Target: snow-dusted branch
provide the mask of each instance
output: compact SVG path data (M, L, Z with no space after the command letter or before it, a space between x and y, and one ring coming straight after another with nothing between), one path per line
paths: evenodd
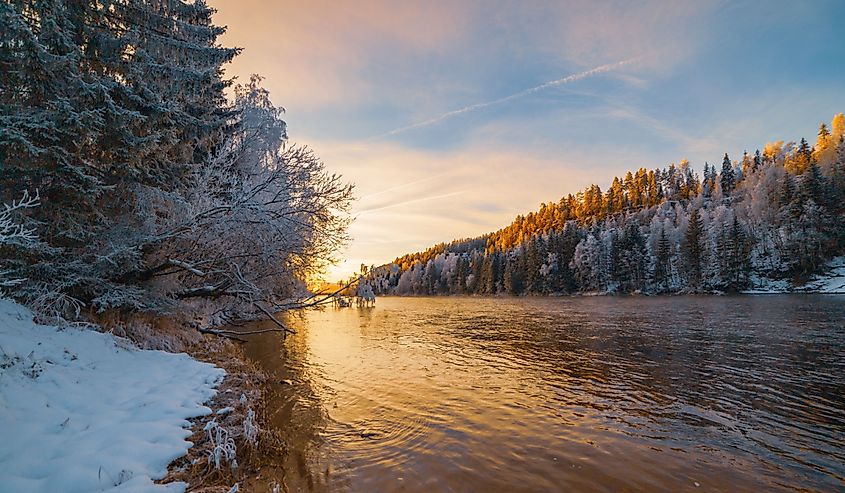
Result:
M18 222L15 216L20 212L26 209L37 207L40 203L40 198L37 190L35 195L30 195L28 191L24 190L20 199L11 201L11 204L4 204L0 210L0 245L9 244L26 245L35 241L37 237L34 229L26 227ZM0 270L0 288L11 287L17 286L26 281L26 278L20 277L15 277L7 278L7 276L14 275L14 271L9 269L4 270Z
M24 189L21 199L12 201L11 204L3 204L2 210L0 210L0 244L19 243L27 243L33 241L37 238L34 229L28 228L18 223L15 219L15 214L21 210L37 207L40 203L40 198L38 192L34 195L30 195L28 191Z

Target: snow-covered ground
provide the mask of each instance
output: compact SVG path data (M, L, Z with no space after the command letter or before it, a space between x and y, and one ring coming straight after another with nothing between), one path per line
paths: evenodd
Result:
M791 292L792 287L789 281L782 279L771 279L764 277L752 276L751 281L752 288L747 289L742 291L743 294L774 294Z
M826 264L823 274L817 276L805 284L800 286L793 286L786 280L777 280L762 278L756 278L752 279L753 288L743 291L744 294L771 294L795 292L800 293L845 294L845 256L840 256L833 259Z
M185 453L191 444L185 439L190 435L188 418L209 414L211 410L202 404L213 396L225 372L211 365L199 362L186 355L136 349L127 341L90 330L37 325L28 310L8 300L0 299L0 492L139 492L184 491L185 484L155 485L152 480L164 477L169 463Z
M823 293L832 294L845 294L845 256L835 258L828 263L825 274L817 277L798 289L798 291Z

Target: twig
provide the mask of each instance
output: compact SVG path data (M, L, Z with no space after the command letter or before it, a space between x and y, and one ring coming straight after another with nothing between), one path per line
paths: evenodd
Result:
M220 337L224 337L242 342L248 342L247 340L227 333L232 331L220 331L207 329L197 328L198 331L204 334L208 334L215 335Z
M222 329L210 331L210 333L221 334L219 335L228 334L247 335L251 335L272 332L289 332L295 334L296 332L291 329L271 328L266 329L262 329L251 331L238 331L222 330Z
M296 332L290 329L281 322L272 314L267 310L256 302L253 302L253 305L257 307L260 310L269 318L280 327L282 328L285 333L289 332L295 334Z

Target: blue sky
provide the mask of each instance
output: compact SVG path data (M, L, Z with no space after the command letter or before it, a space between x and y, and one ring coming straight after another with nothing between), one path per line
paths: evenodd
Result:
M329 274L334 277L348 274L362 262L376 265L443 240L486 233L508 224L513 217L595 182L605 189L614 175L642 166L661 167L686 158L699 170L705 161L720 162L725 151L735 158L772 140L814 139L819 124L845 109L845 1L548 2L400 2L378 1L293 3L250 0L212 0L219 11L215 21L230 28L221 41L245 49L227 72L244 80L253 72L263 75L274 102L286 108L291 140L312 146L330 168L357 184L356 222L351 231L355 239L343 255L347 260ZM632 59L630 63L391 135L391 131L434 119L458 109L502 99L548 82Z

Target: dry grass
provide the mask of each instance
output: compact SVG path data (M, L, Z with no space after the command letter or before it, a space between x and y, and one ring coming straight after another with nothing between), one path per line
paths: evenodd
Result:
M135 313L128 314L117 310L114 310L99 314L89 314L88 318L104 330L120 337L128 338L141 348L163 350L173 352L186 352L190 348L202 343L203 337L198 331L187 327L187 322L173 317L165 317L158 315Z
M188 353L199 360L212 363L226 370L227 375L213 400L207 403L215 412L227 408L233 408L231 412L221 415L214 414L193 420L192 435L189 439L194 445L185 456L171 463L169 474L162 482L181 481L188 483L187 491L199 493L226 493L236 483L241 483L241 492L245 482L260 483L262 468L271 468L276 472L285 459L286 447L280 434L265 426L265 390L266 378L255 365L248 361L240 347L235 343L218 337L205 335L201 342L188 348ZM204 427L213 419L234 439L236 447L237 469L225 465L216 470L208 459L213 445ZM244 423L250 410L254 410L258 427L258 434L253 444L245 432ZM272 491L273 487L268 481L265 491Z

